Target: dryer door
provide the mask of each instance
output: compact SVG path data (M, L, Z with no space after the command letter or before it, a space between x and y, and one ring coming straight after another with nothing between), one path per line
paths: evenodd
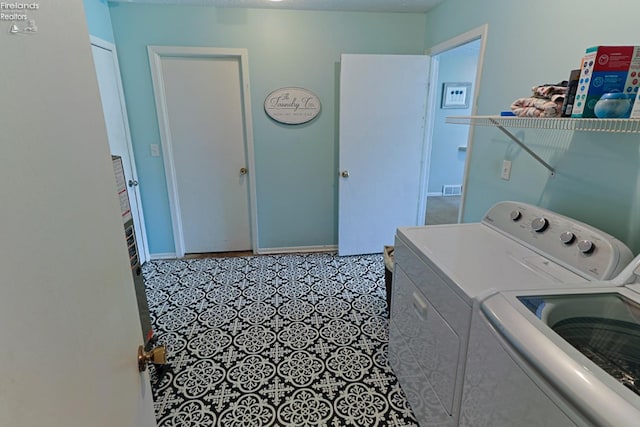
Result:
M392 317L396 329L402 338L401 342L416 359L419 369L416 375L422 375L427 379L447 413L451 415L453 411L457 365L461 345L459 337L411 281L402 268L397 265L394 272L394 295L392 303Z

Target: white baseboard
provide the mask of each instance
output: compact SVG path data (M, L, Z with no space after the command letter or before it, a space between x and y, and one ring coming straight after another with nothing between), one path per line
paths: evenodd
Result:
M428 192L427 195L427 197L444 197L442 196L447 197L448 195L444 196L442 192Z
M172 259L176 259L177 257L176 253L151 253L150 255L150 259L153 260Z
M269 248L259 248L255 253L263 255L270 254L302 253L319 252L337 252L338 248L337 245L323 245L319 246L309 246L291 247Z
M307 253L326 252L337 252L338 248L337 245L323 245L319 246L307 246L289 247L267 248L260 248L253 253L263 255L272 254ZM176 253L153 253L150 256L150 260L177 259Z

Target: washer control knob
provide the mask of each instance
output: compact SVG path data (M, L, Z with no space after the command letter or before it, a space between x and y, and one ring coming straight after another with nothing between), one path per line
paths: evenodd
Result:
M588 240L580 240L577 246L579 251L584 254L588 254L593 252L595 248L595 245L592 241Z
M510 212L510 217L512 221L517 221L521 219L522 217L522 213L518 210L514 210Z
M564 231L560 236L560 241L566 245L569 245L573 243L576 239L576 237L574 233L569 231Z
M538 217L533 220L531 226L534 231L538 233L540 233L546 230L549 224L549 222L546 218L542 217Z

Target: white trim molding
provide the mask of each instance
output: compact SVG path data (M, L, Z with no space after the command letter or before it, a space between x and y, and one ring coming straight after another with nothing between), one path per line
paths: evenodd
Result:
M150 259L153 260L173 259L174 259L178 258L176 254L177 253L153 253L151 254L150 255Z
M323 245L319 246L308 246L292 247L270 248L260 248L256 253L262 255L275 254L292 253L331 252L337 252L339 246L335 245Z
M437 55L453 49L465 44L476 40L480 40L480 47L476 72L473 97L471 101L472 115L477 115L477 104L481 87L481 80L488 33L488 23L475 28L427 49L426 53L438 60ZM469 170L469 165L473 149L473 145L474 127L470 125L466 149L466 158L463 177L461 202L458 212L458 224L462 221L465 205L466 193L463 189L468 188ZM432 65L431 85L437 83L438 74L437 76L438 63ZM435 93L438 91L433 91L430 95L430 105L435 105L436 101ZM433 127L433 113L429 119L430 130ZM427 144L430 148L432 144L432 136L430 133ZM437 70L435 74L433 70Z

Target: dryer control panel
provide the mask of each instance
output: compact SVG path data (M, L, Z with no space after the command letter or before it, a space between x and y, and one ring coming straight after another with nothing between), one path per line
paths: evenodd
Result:
M482 221L486 225L496 230L573 271L590 276L597 280L608 280L618 274L633 258L633 254L627 246L616 238L594 227L544 208L520 202L505 201L495 205L487 212Z

